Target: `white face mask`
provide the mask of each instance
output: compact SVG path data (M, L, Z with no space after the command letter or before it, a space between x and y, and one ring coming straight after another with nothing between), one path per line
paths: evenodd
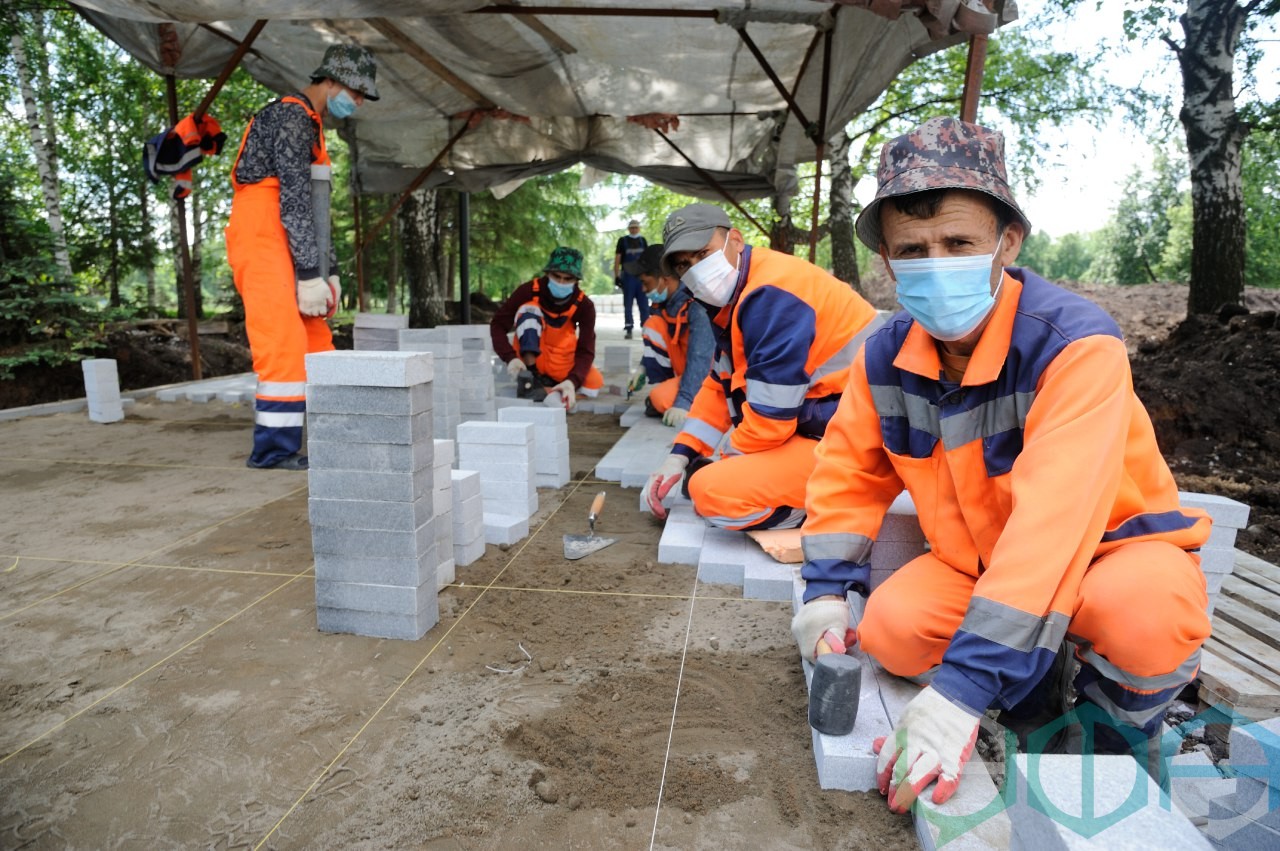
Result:
M729 263L723 248L706 257L686 270L681 279L696 299L712 306L721 307L727 304L733 293L737 282L737 267Z

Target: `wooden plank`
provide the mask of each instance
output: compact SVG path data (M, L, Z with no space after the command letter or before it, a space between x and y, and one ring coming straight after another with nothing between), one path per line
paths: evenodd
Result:
M1232 661L1248 670L1260 679L1271 681L1280 692L1280 655L1270 648L1258 642L1251 636L1226 622L1216 622L1214 626L1214 632L1207 643L1222 656L1221 648L1228 648L1230 653L1243 659L1243 663L1232 657Z
M1269 590L1253 583L1244 577L1233 574L1224 578L1219 597L1226 596L1263 615L1277 621L1277 628L1280 628L1280 597Z
M1218 698L1234 707L1257 709L1280 713L1280 693L1270 684L1257 678L1247 670L1238 666L1207 647L1202 652L1200 679L1202 686Z
M1237 561L1234 567L1232 575L1275 594L1280 595L1280 578L1273 578L1265 573L1261 572L1251 564Z
M1280 567L1273 564L1236 548L1234 562L1237 569L1244 568L1251 572L1267 578L1274 582L1280 583Z
M1262 614L1228 595L1219 595L1214 611L1214 622L1226 621L1248 633L1263 643L1273 648L1273 652L1280 653L1280 636L1276 636L1280 626L1276 618Z

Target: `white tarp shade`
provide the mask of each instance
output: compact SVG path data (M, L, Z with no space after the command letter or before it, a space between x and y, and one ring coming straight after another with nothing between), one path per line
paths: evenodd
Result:
M330 43L355 41L376 54L381 101L366 103L343 129L355 142L358 181L363 192L398 192L438 155L472 110L490 106L516 117L486 117L463 135L425 184L471 190L514 187L519 181L581 162L596 169L634 174L699 197L719 198L695 169L655 132L627 117L655 113L679 115L679 126L666 134L682 153L739 199L794 191L795 164L815 158L815 144L734 27L743 27L811 124L819 122L823 74L823 32L833 28L826 127L840 128L876 99L896 74L917 58L994 27L997 20L979 0L854 0L836 5L803 0L755 0L721 3L710 18L708 5L683 0L587 3L569 0L527 16L487 12L482 2L373 0L86 0L72 4L102 31L158 73L215 78L258 18L269 20L242 63L252 76L280 94L304 87ZM174 68L163 66L158 23L175 22L182 55ZM1013 0L1005 0L1001 24L1017 17ZM420 60L423 55L448 71L442 76ZM140 142L156 128L138 128ZM243 128L225 126L233 137Z

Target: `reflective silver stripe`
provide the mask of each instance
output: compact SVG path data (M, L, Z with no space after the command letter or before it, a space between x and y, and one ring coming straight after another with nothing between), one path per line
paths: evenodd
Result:
M1177 693L1171 693L1167 701L1157 706L1140 710L1129 710L1120 707L1103 692L1099 682L1095 681L1084 688L1083 693L1105 713L1121 723L1138 728L1143 728L1154 718L1164 713L1176 698Z
M256 396L277 397L305 397L306 382L259 382L256 391Z
M872 385L870 389L877 414L882 417L906 417L911 427L941 439L941 430L937 409L926 400L917 396L905 394L900 387L889 385Z
M806 511L793 507L789 507L791 514L785 519L770 527L772 529L779 530L797 528L802 525L806 517Z
M713 364L713 373L732 375L733 367L732 362L726 354L722 352Z
M712 447L716 447L724 436L724 432L718 430L703 420L688 417L681 431Z
M871 550L874 542L871 538L853 533L827 533L807 535L802 538L802 547L805 559L809 561L820 559L838 559L858 564L865 564L869 562Z
M646 326L643 330L643 339L647 342L652 342L657 345L661 346L665 346L665 341L662 335L656 330Z
M255 411L255 423L262 426L275 428L302 427L306 416L303 412L287 412Z
M951 416L941 420L942 441L948 450L957 448L975 440L1025 426L1026 416L1036 396L1035 391L1028 393L1017 393L989 401L969 411Z
M788 385L774 384L753 379L748 379L746 383L746 399L754 406L763 405L776 408L787 409L797 409L803 404L809 385Z
M973 597L960 628L969 633L1024 653L1029 653L1038 648L1057 649L1066 633L1070 615L1051 611L1043 617L1022 611L1002 603L979 597Z
M853 362L858 350L869 336L886 322L883 318L878 314L845 345L814 370L810 380L810 387L815 385L826 376L850 366Z
M1152 692L1183 685L1191 681L1200 663L1201 652L1198 648L1176 669L1168 674L1149 676L1138 676L1122 670L1096 652L1090 642L1080 641L1080 656L1095 668L1105 678L1133 690Z
M766 508L759 511L739 518L719 516L704 516L704 519L714 526L722 527L735 526L744 526L756 523L764 519L770 515L774 509L772 508Z
M739 415L739 410L733 396L726 396L726 402L730 418L732 420L736 419Z
M670 358L651 348L648 348L644 357L651 360L664 367L671 367L671 362Z

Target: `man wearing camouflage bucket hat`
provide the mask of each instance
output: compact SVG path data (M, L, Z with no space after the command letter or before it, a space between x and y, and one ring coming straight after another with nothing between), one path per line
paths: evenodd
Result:
M583 254L575 248L560 246L552 251L542 275L519 286L494 314L490 324L491 340L496 354L506 362L509 375L516 380L519 394L543 399L548 404L563 404L568 411L574 408L578 393L594 398L604 385L603 376L594 365L596 312L594 303L579 287L583 272Z
M952 118L935 118L884 145L878 172L879 189L856 223L857 235L884 259L904 309L869 339L851 371L845 396L818 449L803 530L805 603L793 621L793 632L805 659L855 643L892 673L929 684L905 706L891 735L876 742L878 786L895 812L904 812L935 779L934 803L954 794L984 711L996 707L1024 750L1060 749L1068 725L1080 724L1095 753L1131 753L1155 771L1149 760L1166 709L1197 672L1201 645L1210 631L1204 578L1195 551L1207 540L1211 521L1202 511L1180 508L1176 484L1157 446L1150 419L1134 392L1124 341L1115 322L1096 305L1012 264L1030 227L1007 185L1002 134ZM871 591L870 553L885 512L904 488L917 508L928 548ZM862 621L851 630L847 594L867 596Z
M329 228L328 189L330 166L323 130L325 116L346 119L366 100L378 100L374 59L366 49L353 45L331 45L307 87L267 105L253 117L245 131L232 173L234 198L226 235L227 254L236 287L242 298L254 369L258 376L253 448L246 465L261 469L306 470L307 456L300 454L305 410L305 354L334 349L327 321L339 307L341 290Z

